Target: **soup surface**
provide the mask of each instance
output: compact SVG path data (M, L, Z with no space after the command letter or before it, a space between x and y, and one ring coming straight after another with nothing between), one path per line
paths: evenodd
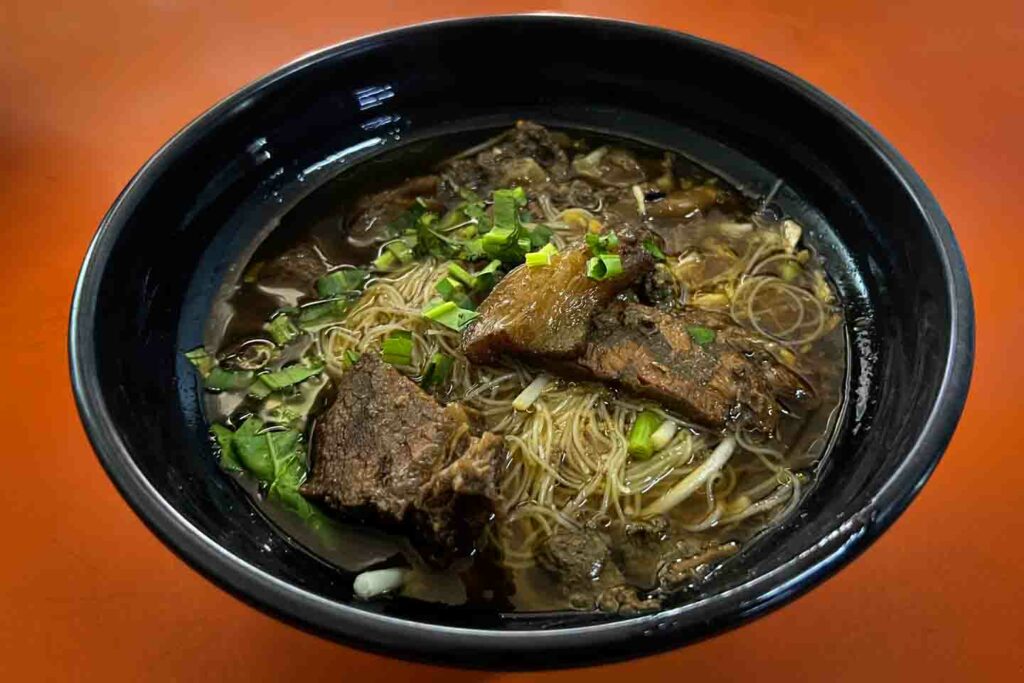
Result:
M219 462L289 535L354 580L354 594L364 599L410 598L508 611L599 610L626 615L657 609L666 597L694 589L754 537L792 515L826 451L842 404L846 353L841 303L798 223L781 214L770 197L748 197L685 157L621 140L583 136L521 122L509 131L421 168L341 177L282 222L223 293L212 314L207 344L186 354L202 376Z

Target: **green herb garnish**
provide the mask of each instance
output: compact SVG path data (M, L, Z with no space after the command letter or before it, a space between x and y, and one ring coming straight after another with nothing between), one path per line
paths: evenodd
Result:
M621 274L623 270L620 256L616 254L600 254L602 255L592 257L587 261L586 273L589 278L596 280L603 280L611 278Z
M692 340L699 346L705 346L715 341L716 335L714 330L706 327L694 325L686 326L686 329Z
M318 326L338 320L345 316L352 304L351 298L338 298L324 301L314 302L300 307L298 318L299 326L305 328Z
M299 493L298 488L306 476L305 451L300 432L292 430L262 431L265 425L258 419L250 416L234 433L221 425L211 429L219 447L221 466L226 469L247 471L255 477L265 489L268 498L297 514L315 528L330 525L330 520Z
M551 265L554 255L558 253L556 248L552 244L548 243L537 251L525 254L525 262L528 267L542 267Z
M485 294L489 292L494 286L500 276L500 268L502 264L500 260L495 259L491 261L481 270L475 274L477 284L476 288L477 292Z
M442 385L447 382L451 374L454 362L452 357L442 353L436 353L431 356L424 370L421 381L421 385L425 388Z
M407 331L399 330L390 333L384 341L382 345L382 360L393 365L402 365L406 366L411 365L413 344L411 332Z
M216 391L228 391L244 389L249 387L254 382L254 372L246 370L237 370L239 371L228 370L217 366L212 369L205 379L204 386L208 389Z
M453 262L448 265L448 272L451 278L460 283L469 289L475 289L477 286L477 281L475 276L467 271L458 264Z
M649 253L658 261L666 261L666 256L664 253L652 238L648 238L644 240L642 244L645 250Z
M198 347L184 353L185 356L196 369L203 378L206 378L217 365L216 359L208 353L204 347Z
M301 334L300 330L295 326L287 314L281 313L272 318L264 327L268 332L275 343L279 346L284 346L296 338Z
M628 453L638 459L647 459L653 454L654 448L651 437L661 424L662 418L657 414L651 411L645 410L638 415L630 431L628 442Z
M619 240L617 236L614 232L610 231L602 235L587 232L585 236L585 241L594 257L598 257L602 255L617 252L619 245Z
M314 365L292 365L277 371L262 374L258 376L259 381L268 387L273 391L276 391L296 384L319 374L323 371L324 366L320 364Z
M344 268L330 273L318 279L316 285L320 298L333 298L349 292L359 291L368 276L367 271L359 268Z
M422 312L425 317L439 323L456 331L460 331L474 319L479 316L475 311L461 308L453 302L447 301L446 302L434 303L429 304Z

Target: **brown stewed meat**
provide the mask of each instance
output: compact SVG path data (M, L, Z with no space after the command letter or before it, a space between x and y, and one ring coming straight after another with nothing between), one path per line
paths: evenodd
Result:
M548 538L539 548L536 558L539 565L557 579L568 597L591 599L602 590L621 583L623 579L621 572L612 560L611 551L606 541L599 532L585 529L574 531L562 530Z
M286 251L267 263L258 273L259 283L274 287L288 287L303 290L310 288L317 279L326 273L328 269L321 255L315 247L310 244L303 244Z
M539 125L528 121L518 121L515 127L504 134L486 149L471 155L455 159L445 164L442 173L447 189L457 195L460 190L479 190L486 187L531 186L545 185L550 181L564 182L569 176L569 160L565 148L570 142L565 136L554 133Z
M302 494L350 517L364 518L413 531L426 558L441 565L470 547L493 514L502 440L489 432L477 437L470 434L467 416L458 404L442 406L415 384L374 355L366 354L338 380L336 399L319 420L314 433L314 456L310 476L301 489Z
M643 231L630 229L616 230L623 273L601 281L587 277L586 269L591 253L586 244L578 244L555 255L551 266L539 268L520 266L507 275L478 308L479 317L463 332L462 348L472 362L487 363L502 354L512 354L543 361L574 358L583 351L592 316L653 267L653 257L642 247Z
M576 362L595 379L612 382L629 391L652 399L678 411L693 422L714 428L736 423L768 433L774 432L781 414L779 400L803 401L810 398L810 389L800 377L776 360L753 340L748 332L721 314L690 308L672 314L639 304L618 302L594 315L585 350Z
M386 227L412 206L419 199L430 200L438 193L440 178L434 175L411 177L396 187L363 197L355 206L348 227L349 240L358 245L371 244L386 234Z

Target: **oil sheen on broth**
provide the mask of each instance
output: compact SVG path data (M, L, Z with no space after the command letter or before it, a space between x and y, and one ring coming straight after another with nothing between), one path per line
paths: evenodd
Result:
M801 227L766 198L748 197L684 157L621 140L552 130L522 122L488 140L444 139L358 166L311 194L285 216L213 307L205 348L187 353L207 386L207 410L222 467L287 534L340 571L360 574L355 591L366 599L404 597L507 611L598 610L626 615L657 609L666 598L698 590L711 571L795 511L827 449L841 407L846 355L841 305L815 253L804 243Z

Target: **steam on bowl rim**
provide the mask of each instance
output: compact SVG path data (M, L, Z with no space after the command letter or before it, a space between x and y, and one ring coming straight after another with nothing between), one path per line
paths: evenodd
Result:
M857 556L906 508L936 466L962 410L971 376L974 340L973 304L965 265L948 222L925 184L893 147L860 118L831 97L793 75L743 52L671 30L602 19L548 15L519 15L450 20L410 26L351 40L307 55L242 88L199 116L156 152L128 184L103 219L87 253L76 286L70 315L69 350L72 382L78 409L90 440L105 470L134 511L166 545L210 580L248 602L298 627L373 651L438 662L507 668L559 667L617 659L664 650L730 628L781 605L820 582ZM128 218L177 155L203 137L212 123L247 105L248 100L265 87L324 60L357 54L380 44L431 31L442 25L485 27L500 22L559 23L571 29L581 26L627 29L639 40L652 37L688 42L782 84L827 113L871 147L901 181L905 192L913 198L942 257L941 267L952 307L950 342L941 389L929 417L906 458L868 504L845 519L807 551L733 589L657 613L600 624L552 630L495 631L419 623L370 612L327 599L279 579L228 552L181 515L144 476L122 439L104 400L96 364L96 302L104 266Z

